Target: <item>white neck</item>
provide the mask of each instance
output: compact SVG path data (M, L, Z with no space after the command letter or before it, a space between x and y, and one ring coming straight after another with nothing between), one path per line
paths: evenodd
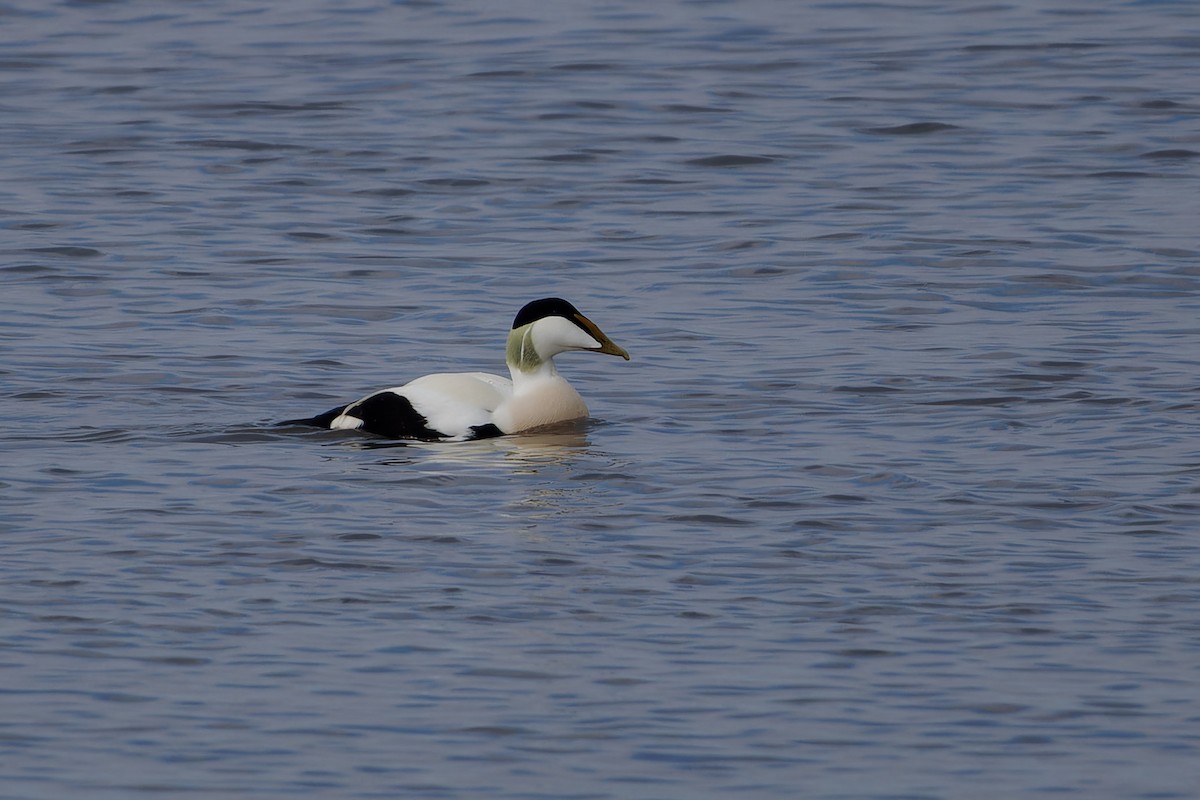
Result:
M552 357L546 358L539 353L533 334L533 324L512 330L509 335L506 350L506 360L515 389L536 379L555 376L557 372Z
M563 318L547 317L512 330L507 340L506 359L513 382L513 396L496 410L494 417L497 424L506 434L588 416L588 409L581 397L557 371L553 359L555 355L566 350L596 349L601 345L576 326Z

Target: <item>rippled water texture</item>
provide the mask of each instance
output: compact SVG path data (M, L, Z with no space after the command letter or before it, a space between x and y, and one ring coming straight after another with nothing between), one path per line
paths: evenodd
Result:
M1189 2L1006 3L544 2L17 2L0 5L0 783L4 798L978 798L1192 798L1200 782L1200 247L1200 8ZM547 294L568 297L632 354L631 363L572 352L558 361L591 404L594 420L573 430L465 444L400 446L355 435L271 427L434 370L502 370L504 335L517 307Z

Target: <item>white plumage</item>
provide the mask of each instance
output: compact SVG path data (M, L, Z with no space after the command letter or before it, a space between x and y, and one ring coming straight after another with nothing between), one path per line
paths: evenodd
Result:
M629 358L628 354L568 302L557 297L530 302L517 314L507 340L506 359L512 379L481 372L427 374L404 385L378 391L359 400L309 419L291 420L282 424L305 424L334 429L360 430L392 438L431 440L467 440L522 432L588 416L589 410L580 395L556 370L553 356L568 350L587 350Z

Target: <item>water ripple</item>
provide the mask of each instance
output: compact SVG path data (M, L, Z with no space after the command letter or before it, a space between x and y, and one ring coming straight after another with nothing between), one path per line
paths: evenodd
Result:
M0 447L6 786L14 796L675 797L856 797L1058 796L1191 797L1196 780L1197 444L1196 90L1190 4L1140 3L1065 14L1025 1L967 8L758 2L595 6L459 3L237 5L220 0L145 14L111 2L6 9L0 76L4 306L0 390L7 412ZM570 429L456 445L393 442L271 424L436 370L503 370L503 344L515 307L547 294L570 297L634 355L628 365L568 352L557 363L588 400L594 419Z

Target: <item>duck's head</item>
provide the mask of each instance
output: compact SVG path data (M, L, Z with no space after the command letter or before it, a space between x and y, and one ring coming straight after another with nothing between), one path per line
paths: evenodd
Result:
M582 314L568 301L558 298L546 298L528 303L516 315L508 340L506 356L509 366L524 372L535 372L559 353L569 350L584 350L620 356L627 361L630 357L628 353L609 339L598 326Z

